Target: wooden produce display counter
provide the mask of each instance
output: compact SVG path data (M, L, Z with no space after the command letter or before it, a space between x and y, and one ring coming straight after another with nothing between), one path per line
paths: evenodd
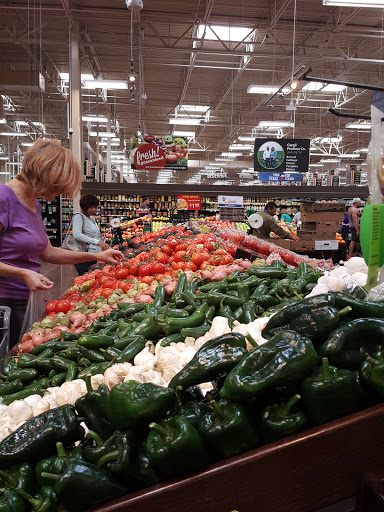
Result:
M212 512L310 512L358 494L362 473L384 470L384 403L357 413L274 443L269 444L236 457L211 466L205 471L149 488L97 508L93 512Z

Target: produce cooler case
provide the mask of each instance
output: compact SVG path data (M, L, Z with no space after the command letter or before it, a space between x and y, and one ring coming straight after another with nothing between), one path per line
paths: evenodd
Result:
M181 479L173 480L133 494L96 508L92 512L174 512L256 512L311 512L358 495L364 472L383 471L384 435L384 403L357 413L267 445L211 466L207 470ZM363 499L356 512L374 512L366 508Z

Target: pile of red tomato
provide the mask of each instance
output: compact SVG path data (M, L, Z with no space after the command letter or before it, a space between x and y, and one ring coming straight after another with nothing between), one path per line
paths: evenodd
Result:
M209 265L216 266L229 264L233 262L233 257L237 249L236 245L232 243L222 243L214 234L197 234L193 239L192 232L183 226L163 229L156 233L146 233L141 237L134 239L135 243L149 242L160 235L164 237L148 245L148 251L142 251L134 257L113 267L107 265L101 270L96 270L85 275L74 278L74 286L67 293L65 301L53 301L48 312L57 313L55 302L65 302L66 312L73 309L76 302L87 302L94 301L99 295L107 299L115 289L122 289L125 294L134 287L134 282L138 280L142 283L150 285L154 279L158 281L175 274L179 270L189 270L194 271L203 270ZM63 309L63 305L57 307Z

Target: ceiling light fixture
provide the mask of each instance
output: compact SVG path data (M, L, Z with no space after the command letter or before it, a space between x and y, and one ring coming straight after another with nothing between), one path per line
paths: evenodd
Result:
M348 123L344 126L348 129L365 130L370 130L371 128L371 123L362 123L356 122L354 123Z
M226 157L238 157L243 155L243 153L239 152L223 152L222 151L221 156Z
M130 72L128 75L128 81L132 83L135 82L138 77L136 73L134 72Z
M0 156L0 160L6 161L4 160L9 160L9 157L5 156Z
M199 125L201 121L200 119L184 118L170 118L169 120L169 124L186 125Z
M290 87L292 90L296 90L298 86L299 85L298 80L294 80L290 83Z
M28 134L24 132L2 132L1 131L0 136L17 137L24 137L28 136Z
M107 123L108 122L108 118L104 116L82 116L82 120L86 122L105 123Z
M119 80L85 80L84 83L85 87L89 89L106 89L113 90L111 89L120 90L128 89L128 85L127 81Z
M215 161L223 161L227 162L230 161L234 161L234 158L226 157L217 157L216 156Z
M248 141L252 142L255 141L255 137L253 136L240 136L238 137L239 141L246 141L244 142Z
M338 159L334 159L330 158L332 159L322 159L321 158L320 163L338 163L341 161Z
M239 144L232 144L234 145L230 145L229 148L231 150L249 150L253 148L253 145Z
M181 137L189 137L194 138L195 136L195 132L189 131L178 130L174 130L173 133L174 136Z
M204 113L205 112L210 108L209 106L193 105L181 105L179 108L186 111L196 112L200 112Z
M288 127L292 127L294 126L293 122L289 121L261 121L258 123L258 127L263 128L277 128Z
M281 88L275 86L263 85L249 85L247 89L247 93L250 94L274 94L280 91L284 94L288 94L290 90L289 88L285 88L281 89Z
M116 134L113 132L103 132L89 131L88 133L90 137L95 137L99 136L101 138L112 138L116 137Z
M1 120L0 118L0 124L6 124L6 119L2 118Z
M350 154L340 154L340 157L345 158L360 158L360 154L358 153L352 153Z
M323 0L323 6L331 6L352 7L359 7L380 8L384 8L384 0Z

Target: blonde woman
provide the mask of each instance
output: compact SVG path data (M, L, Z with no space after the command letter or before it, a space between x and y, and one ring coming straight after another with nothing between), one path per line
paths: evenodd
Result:
M0 305L11 306L11 346L17 343L30 291L51 289L53 282L40 274L41 264L40 260L56 264L75 264L95 260L112 263L124 257L120 252L112 249L96 253L74 252L54 247L50 244L41 215L41 207L37 199L53 200L56 196L65 193L73 195L79 191L82 179L80 166L70 151L62 146L58 141L42 139L36 142L26 151L20 174L6 184L0 186Z

